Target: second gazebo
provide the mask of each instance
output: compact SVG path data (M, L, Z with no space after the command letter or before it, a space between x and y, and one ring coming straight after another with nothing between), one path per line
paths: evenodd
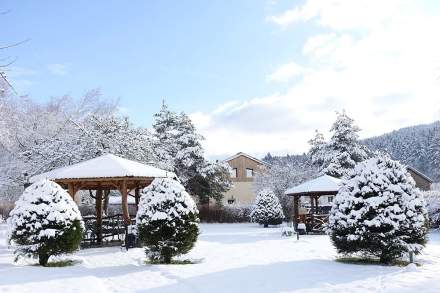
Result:
M308 231L315 232L322 232L322 226L328 220L328 215L322 214L319 213L319 198L322 196L332 196L337 194L339 190L340 179L328 175L324 175L317 178L303 183L297 186L290 188L285 191L286 195L294 197L294 219L295 227L300 221L308 225ZM308 213L304 215L300 215L299 209L300 209L300 197L310 197L310 209Z

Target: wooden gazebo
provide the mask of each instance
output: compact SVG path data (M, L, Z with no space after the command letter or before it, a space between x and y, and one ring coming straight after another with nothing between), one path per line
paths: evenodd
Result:
M37 175L30 178L30 183L36 182L42 179L47 179L56 182L66 189L75 201L75 194L80 190L95 190L96 204L96 226L98 242L102 241L102 202L105 194L107 195L112 190L116 190L120 192L123 218L126 225L131 223L128 207L128 195L134 191L135 203L139 204L140 190L151 184L155 178L176 177L174 173L165 171L154 167L137 162L125 159L111 154L108 154L92 159Z
M319 198L322 196L330 196L335 195L339 192L340 179L328 175L324 175L317 178L303 183L297 186L290 188L285 191L285 195L292 196L294 197L294 220L295 226L301 222L305 223L308 222L309 230L319 230L322 226L323 223L327 221L329 215L319 215ZM299 212L300 198L303 197L310 197L310 212L306 215L301 216Z

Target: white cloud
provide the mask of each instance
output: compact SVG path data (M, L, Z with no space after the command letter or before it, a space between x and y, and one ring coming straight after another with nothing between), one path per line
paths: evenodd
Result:
M436 38L440 20L418 2L408 1L320 1L308 0L304 5L268 19L283 27L301 22L321 26L325 30L310 35L303 45L302 52L304 60L300 64L308 64L300 69L302 78L292 82L286 92L242 102L233 102L222 106L210 113L198 113L194 116L196 124L207 139L205 143L208 155L217 156L244 151L256 155L262 155L268 152L281 153L295 153L307 151L307 141L312 137L314 129L327 130L335 117L334 111L346 109L364 131L360 134L364 137L376 135L409 125L430 122L439 118L440 100L440 81L439 77L440 59L440 39ZM292 63L286 63L273 80L285 81L298 74L299 70L287 70Z
M61 76L65 76L65 75L69 74L68 67L67 65L58 63L52 63L54 64L49 64L47 67L50 72L55 75Z
M395 16L397 10L399 14L404 13L412 12L413 4L417 1L405 0L371 0L367 1L361 0L307 0L304 5L290 9L278 15L271 16L267 17L267 21L272 22L284 28L296 23L313 20L320 26L326 27L337 30L344 30L367 29L374 27L380 27Z
M279 67L271 74L267 77L268 82L269 81L276 82L287 82L293 78L293 77L300 76L304 71L303 67L299 65L294 62L290 62Z

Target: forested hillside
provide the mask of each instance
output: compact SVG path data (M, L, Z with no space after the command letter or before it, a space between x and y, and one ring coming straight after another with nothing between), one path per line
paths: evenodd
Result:
M378 150L387 152L391 157L415 168L432 178L436 182L440 182L440 121L429 124L413 126L404 128L372 138L365 139L361 141L372 151ZM269 153L263 160L270 164L290 166L301 166L311 164L307 155L302 155L272 156Z
M432 178L436 182L440 181L440 120L431 124L413 126L404 128L379 136L366 139L363 142L372 150L384 150L390 154L394 158L417 169Z

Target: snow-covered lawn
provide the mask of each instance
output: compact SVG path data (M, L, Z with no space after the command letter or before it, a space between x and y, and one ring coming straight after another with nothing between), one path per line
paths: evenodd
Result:
M422 255L418 259L423 265L419 267L390 267L371 265L352 265L339 263L334 261L336 255L327 236L304 236L298 241L292 238L280 238L280 228L272 228L264 229L252 224L201 224L202 233L194 250L186 257L200 262L192 265L144 265L145 258L142 249L134 249L124 252L115 247L83 250L68 258L78 259L82 262L71 267L55 268L44 268L24 263L14 264L12 252L5 244L6 228L5 224L0 224L0 292L176 292L253 292L418 292L440 292L440 233L434 232L430 234L430 242Z

